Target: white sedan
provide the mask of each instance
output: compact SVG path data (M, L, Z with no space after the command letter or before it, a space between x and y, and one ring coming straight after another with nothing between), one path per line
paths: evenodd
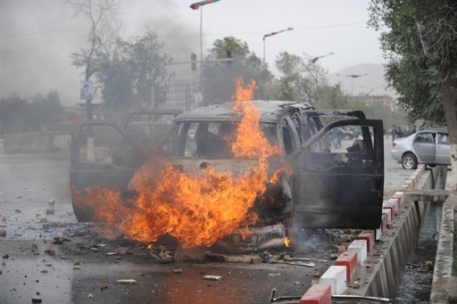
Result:
M450 146L448 132L444 127L439 129L428 129L420 131L409 136L408 137L395 139L392 144L391 156L395 160L401 163L404 169L416 169L418 164L437 165L450 165Z

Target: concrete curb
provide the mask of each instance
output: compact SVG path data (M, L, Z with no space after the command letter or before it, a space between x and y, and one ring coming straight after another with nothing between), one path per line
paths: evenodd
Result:
M357 272L357 266L364 265L369 251L371 251L372 244L370 244L369 240L379 240L387 233L391 233L381 224L380 228L375 231L363 231L363 233L367 235L355 240L348 246L347 251L356 253L357 263L356 267L347 265L343 276L342 271L335 271L335 268L340 262L335 261L335 266L331 266L322 277L324 277L324 280L319 280L319 286L324 286L328 284L332 285L332 295L338 295L343 294L347 289L337 288L335 287L340 284L343 279L346 285L350 283L350 280L347 280L347 273ZM391 198L386 199L383 204L385 212L383 210L382 220L384 216L387 225L391 223L398 214L398 213L405 201L405 190L411 189L418 185L418 183L425 171L425 165L419 165L417 169L404 181L399 190L393 194ZM313 284L305 295L309 292L312 292ZM304 301L299 303L312 303Z
M457 206L457 195L450 195L443 205L442 216L442 220L440 230L434 269L431 292L429 303L435 304L442 303L448 303L449 292L457 286L452 285L451 277L452 277L453 252L454 230L455 225L454 220L454 206Z

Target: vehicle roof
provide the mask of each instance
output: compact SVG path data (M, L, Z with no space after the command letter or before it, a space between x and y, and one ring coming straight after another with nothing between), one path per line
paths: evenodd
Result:
M234 100L226 103L207 106L194 109L186 112L178 116L175 120L176 122L185 121L234 121L241 120L241 117L237 117L233 109L235 105ZM299 109L306 110L315 110L309 103L299 103L288 101L274 101L256 100L252 102L259 109L261 113L260 121L265 122L275 122L282 118L286 114L290 111Z
M439 132L448 133L448 129L446 127L442 127L440 128L430 128L418 131L417 133L430 132Z

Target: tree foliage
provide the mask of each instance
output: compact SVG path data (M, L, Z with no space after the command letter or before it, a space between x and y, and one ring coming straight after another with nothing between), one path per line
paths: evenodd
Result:
M171 63L172 58L163 52L163 45L158 40L157 36L153 31L149 30L144 36L134 38L128 41L117 37L116 42L110 51L104 52L99 58L99 70L96 75L99 82L102 86L102 94L104 99L109 105L127 107L134 105L138 105L144 102L149 103L153 101L159 103L164 100L164 91L160 89L170 76L166 69L167 65Z
M59 92L52 90L45 95L38 93L32 97L30 102L26 99L22 98L15 94L5 97L0 99L0 134L8 134L24 132L33 132L40 131L47 124L53 122L58 122L65 119L65 114L60 104Z
M276 98L282 100L288 100L302 102L308 102L315 105L317 108L326 109L340 109L349 107L348 100L341 88L340 84L330 85L326 77L326 71L322 68L318 62L313 62L311 57L306 54L302 57L284 52L279 54L275 62L277 70L279 71L279 77L277 81L277 94Z
M399 101L412 120L421 118L437 124L443 124L444 119L448 128L451 147L451 161L453 176L453 188L457 191L457 85L457 2L449 0L436 1L432 0L372 0L370 8L371 12L370 25L381 32L381 40L383 51L388 62L386 75L390 85L400 94Z
M75 67L84 69L84 80L89 81L92 75L99 71L101 61L99 60L104 50L108 49L111 43L121 28L121 23L118 17L120 7L116 0L67 0L69 4L73 7L75 16L81 16L90 22L90 29L87 41L87 47L83 47L78 51L71 54L71 62ZM92 119L92 111L91 100L87 99L87 119Z
M226 38L216 40L210 50L210 54L205 60L202 73L203 81L203 93L205 97L205 103L209 104L214 103L222 103L231 99L233 93L234 79L242 75L244 79L252 79L256 81L258 89L255 93L255 99L267 99L271 94L271 87L274 78L267 65L254 53L250 51L247 43L233 37L224 37ZM227 52L231 52L234 61L230 64L226 62L218 62L214 59L227 59Z

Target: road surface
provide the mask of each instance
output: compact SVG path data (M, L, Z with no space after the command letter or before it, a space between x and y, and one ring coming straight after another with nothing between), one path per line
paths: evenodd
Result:
M74 217L68 192L69 164L67 154L49 154L45 155L0 155L0 230L5 230L7 236L0 236L1 273L0 278L0 303L31 303L32 298L41 299L43 303L269 303L272 288L278 289L276 296L303 295L320 274L333 264L330 257L333 252L324 239L327 235L316 233L308 236L315 245L305 253L286 248L270 251L273 256L285 253L308 258L315 266L311 267L288 265L282 260L275 264L225 263L175 263L161 264L151 257L143 244L100 237L95 226L78 223ZM402 183L411 173L394 162L390 156L391 140L385 140L385 193L389 194L399 189ZM134 279L137 284L129 285L115 284L118 279ZM222 276L219 281L203 280L204 275ZM107 256L107 252L118 252L112 256ZM50 199L56 203L50 204Z

